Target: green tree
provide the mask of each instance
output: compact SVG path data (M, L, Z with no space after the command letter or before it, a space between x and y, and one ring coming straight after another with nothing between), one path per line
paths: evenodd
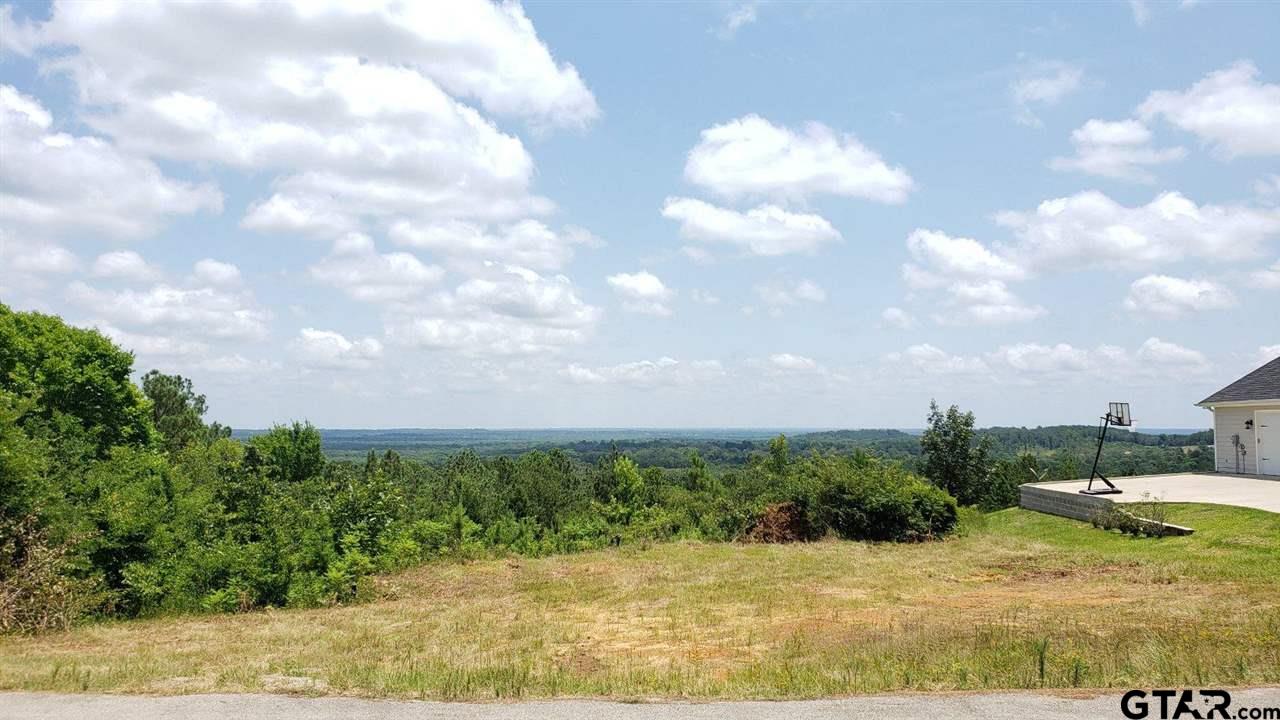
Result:
M325 464L319 431L309 422L303 423L295 422L288 426L276 425L268 432L254 437L250 442L258 452L269 477L276 482L297 483L319 476L322 472Z
M944 414L935 401L931 401L927 427L920 440L923 456L922 469L925 476L936 485L951 494L962 506L982 503L990 471L990 442L987 438L975 439L975 419L972 412L962 412L953 404Z
M780 434L769 442L769 457L767 463L768 469L776 474L781 475L785 473L790 460L790 451L788 441L784 434Z
M207 411L206 396L195 392L191 380L179 375L167 375L153 369L142 377L142 391L151 402L153 424L162 436L165 448L173 453L193 442L209 442L230 435L230 429L217 423L210 426L204 424L203 418Z
M30 398L37 402L34 412L24 415L24 424L39 423L47 433L57 435L63 448L85 444L95 457L105 457L111 447L119 445L143 446L151 442L153 430L147 401L131 381L133 355L119 348L97 331L68 326L59 317L32 312L16 313L0 303L0 387L20 398Z

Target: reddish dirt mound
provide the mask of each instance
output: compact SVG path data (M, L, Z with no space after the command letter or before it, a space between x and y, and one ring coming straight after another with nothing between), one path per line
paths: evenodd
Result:
M785 502L768 505L753 524L744 537L745 542L768 543L784 543L804 541L811 539L813 535L813 529L802 509L793 502Z

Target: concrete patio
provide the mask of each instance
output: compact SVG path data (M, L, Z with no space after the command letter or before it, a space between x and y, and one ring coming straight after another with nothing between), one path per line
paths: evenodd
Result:
M1086 521L1109 502L1128 503L1156 500L1167 502L1202 503L1247 507L1280 513L1280 477L1247 476L1216 473L1187 473L1111 478L1123 494L1100 496L1082 495L1078 492L1088 486L1087 480L1034 483L1021 486L1020 505L1025 508ZM1094 487L1104 486L1099 480Z

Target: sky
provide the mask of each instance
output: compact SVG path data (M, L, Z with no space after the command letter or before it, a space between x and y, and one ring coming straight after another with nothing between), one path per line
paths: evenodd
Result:
M522 3L272 2L154 4L105 1L0 5L0 302L97 328L136 354L136 368L187 375L208 398L211 418L242 428L303 419L327 427L921 427L931 399L975 411L980 426L1093 423L1109 401L1130 401L1138 427L1207 427L1210 417L1194 403L1280 352L1280 3Z

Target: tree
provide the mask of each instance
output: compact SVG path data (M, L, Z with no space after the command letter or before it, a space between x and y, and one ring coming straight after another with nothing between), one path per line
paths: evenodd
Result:
M320 475L325 467L325 458L322 451L319 431L310 422L302 423L295 422L288 426L277 425L267 432L252 439L251 444L260 454L268 475L274 482L298 483Z
M195 393L191 380L178 375L167 375L153 369L142 377L142 391L151 402L153 424L163 437L164 447L171 452L175 452L194 442L209 442L230 435L230 429L217 423L207 427L202 420L207 410L206 396Z
M927 428L919 441L924 455L922 466L924 475L936 485L951 494L961 505L972 505L982 502L990 470L990 441L985 437L975 442L975 419L972 412L962 412L953 404L944 415L935 401L931 401Z
M767 462L767 468L776 474L781 475L785 473L790 460L790 453L788 441L784 434L780 434L769 442L769 458Z
M153 430L146 401L130 379L134 358L97 331L68 326L58 317L34 312L16 313L0 303L0 389L8 390L19 398L36 400L36 410L24 417L24 424L38 423L58 437L63 448L85 441L95 457L105 457L111 447L119 445L143 446L151 442Z

